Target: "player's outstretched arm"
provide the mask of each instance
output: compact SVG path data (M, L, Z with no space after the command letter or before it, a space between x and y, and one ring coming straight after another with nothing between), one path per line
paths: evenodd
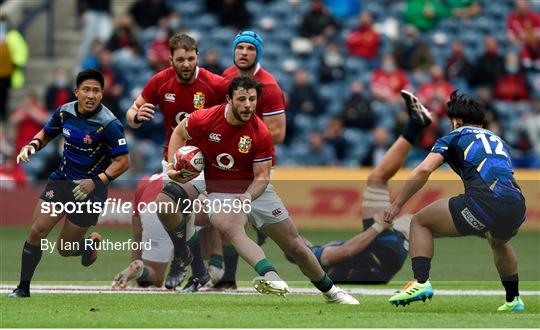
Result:
M133 104L126 113L126 119L130 127L135 128L139 128L143 122L151 120L154 118L155 108L154 104L147 103L145 99L140 94Z
M384 212L384 221L390 223L392 222L395 217L399 214L403 205L418 191L424 186L432 172L436 170L444 162L444 158L441 154L431 152L424 160L424 161L415 168L405 183L403 188L398 194L391 206Z
M350 239L343 244L338 246L328 246L323 251L320 258L322 266L329 266L346 261L356 256L360 253L383 231L391 227L392 224L382 221L382 217L375 216L375 223L366 230Z
M285 113L276 115L264 117L263 120L266 125L271 133L272 141L274 145L280 144L284 142L286 131L286 117Z
M21 149L16 159L17 165L21 162L27 163L30 159L30 156L34 154L41 149L47 145L51 139L45 132L43 129L38 132L30 142Z

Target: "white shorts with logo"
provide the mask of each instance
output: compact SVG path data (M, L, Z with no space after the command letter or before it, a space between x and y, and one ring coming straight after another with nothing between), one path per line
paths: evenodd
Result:
M289 214L281 199L275 191L273 185L269 183L264 193L255 200L251 202L251 211L248 215L248 220L258 229L259 229L267 225L276 224L289 218ZM237 194L225 193L212 193L208 196L211 201L216 200L234 200ZM210 219L212 218L213 214L210 214Z
M167 263L172 259L174 247L170 238L161 223L156 213L145 212L140 214L140 219L142 226L142 242L151 242L151 246L150 250L142 249L142 259L150 261ZM186 230L188 239L192 237L195 230L194 224L195 215L192 213L188 222Z
M188 182L191 184L201 193L205 191L206 191L204 172L201 172L197 177L190 181ZM163 177L165 182L171 181L167 174L168 170L168 162L164 160L162 160L162 172L164 175Z

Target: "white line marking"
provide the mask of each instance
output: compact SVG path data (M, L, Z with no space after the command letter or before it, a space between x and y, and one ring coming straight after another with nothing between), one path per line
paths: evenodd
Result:
M36 285L31 287L31 293L99 293L122 294L138 294L142 293L149 294L170 294L178 292L168 290L161 288L129 288L121 290L114 290L106 286L92 286L70 285ZM503 295L506 293L502 290L438 290L434 290L435 295L446 296L492 296ZM393 289L380 289L354 288L352 289L345 289L348 293L362 295L391 295L397 291ZM252 288L242 287L237 290L221 292L211 291L201 291L196 294L229 294L244 295L259 294ZM308 288L291 288L291 294L319 294L319 290ZM0 293L10 293L15 287L15 285L10 286L6 285L0 285ZM520 296L540 296L540 291L520 291Z

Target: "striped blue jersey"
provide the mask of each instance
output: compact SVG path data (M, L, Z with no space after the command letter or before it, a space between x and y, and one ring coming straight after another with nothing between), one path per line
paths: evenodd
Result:
M104 171L111 163L111 159L117 156L128 153L128 147L122 125L109 109L101 105L91 114L85 115L77 111L77 100L63 105L55 111L51 119L44 127L44 131L51 139L62 134L65 140L62 160L60 166L51 174L50 179L69 179L73 180L93 177Z
M436 141L431 151L442 155L444 159L461 178L464 184L466 196L503 200L519 200L523 199L520 189L513 176L513 171L509 149L505 142L491 131L477 127L463 126Z

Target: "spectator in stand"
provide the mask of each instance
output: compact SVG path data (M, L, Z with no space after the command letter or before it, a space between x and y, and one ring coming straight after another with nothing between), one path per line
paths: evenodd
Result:
M149 47L146 55L149 65L157 72L161 71L170 66L170 59L171 57L169 45L169 39L181 28L181 19L179 13L173 12L167 17L162 18L159 23L160 27L160 31Z
M376 116L371 108L371 101L365 92L363 84L359 81L354 81L350 87L350 94L344 105L343 115L344 121L344 126L348 128L356 128L365 131L374 129Z
M53 83L47 88L45 101L46 109L50 112L54 111L64 104L76 100L73 90L70 85L71 83L68 72L64 67L60 67L56 69ZM17 150L21 150L18 147Z
M131 7L129 11L130 14L139 28L144 29L154 26L158 25L159 21L163 18L169 15L172 11L167 5L166 0L137 0Z
M494 88L497 78L505 72L505 60L498 52L498 46L496 38L492 36L487 36L484 40L484 45L485 49L484 54L477 58L476 62L473 68L473 73L470 79L470 84L474 86L487 86L491 88Z
M528 71L540 72L540 38L536 38L530 42L526 43L523 47L520 54L521 59L521 63L524 69Z
M329 43L326 47L324 52L322 55L319 67L319 81L324 84L325 83L329 83L337 81L342 81L345 77L345 59L339 48L338 44L334 43Z
M395 42L393 52L394 56L399 67L404 70L411 72L417 71L428 72L434 63L434 60L428 44L420 35L417 28L412 25L406 25L403 30L404 31L402 37Z
M229 26L239 30L243 30L251 26L252 17L251 13L247 9L245 0L226 0L222 1L208 0L206 2L208 10L217 14L220 21L220 25L225 26Z
M335 18L340 20L355 16L360 12L360 0L354 1L332 0L324 0L324 3Z
M289 105L287 109L287 115L293 118L298 114L303 114L316 117L324 111L324 105L322 105L317 89L310 83L308 73L302 68L295 70L294 75L294 83L289 96Z
M527 82L526 73L522 70L517 53L511 52L506 55L505 66L505 73L497 78L494 93L494 97L497 99L507 101L519 101L528 100L530 95L530 89Z
M370 86L371 84L371 93L375 99L386 103L401 104L402 100L400 93L401 89L410 89L408 80L405 72L397 67L393 55L389 54L385 54L383 57L382 64L380 68L373 71Z
M533 109L532 113L524 113L523 124L531 140L531 142L535 149L535 153L537 161L537 168L540 167L539 161L540 163L540 99L534 99L532 103Z
M517 138L515 142L512 146L512 163L514 167L521 168L538 168L538 161L537 157L535 153L535 149L528 131L525 127L519 127Z
M25 97L22 106L16 109L10 116L9 123L16 133L15 140L15 150L19 150L23 147L42 129L44 124L48 121L48 114L47 110L39 101L37 94L30 90Z
M103 43L107 42L111 36L113 30L113 26L111 12L111 0L78 0L78 11L80 15L83 26L81 44L79 49L78 58L79 67L82 63L82 60L86 57L94 40L98 40Z
M216 49L212 48L209 49L205 51L203 58L203 67L209 71L216 74L221 75L222 71L224 70L219 61L219 55Z
M323 136L320 132L316 131L310 134L308 141L308 145L304 148L299 149L294 157L299 165L308 166L322 166L337 165L336 156L335 152L331 145L325 142Z
M444 5L448 8L448 14L454 17L463 19L478 15L481 12L482 8L480 4L477 0L459 0L455 1L443 1Z
M450 95L454 88L452 84L445 79L443 71L441 67L435 64L431 69L431 80L421 85L418 91L418 96L420 100L430 111L434 115L435 115L441 119L446 115L446 102L449 101Z
M123 48L127 48L133 42L138 42L138 36L135 23L132 17L128 15L122 15L119 19L116 27L111 37L107 43L106 47L113 52L119 49Z
M388 131L383 127L378 127L373 130L373 142L370 147L368 151L361 161L361 166L366 167L374 167L378 165L382 160L385 154L389 148L391 144L389 137Z
M10 26L7 16L0 14L0 99L0 125L8 118L8 106L9 92L10 88L18 89L23 87L25 82L24 67L28 61L29 53L28 46L23 36L17 30Z
M359 25L349 33L346 39L346 44L348 49L349 55L363 58L372 61L376 59L381 41L378 33L374 29L372 23L373 23L372 14L367 11L363 11L359 16Z
M310 39L313 44L317 46L321 46L323 45L336 34L339 28L339 24L330 13L321 0L311 0L311 10L304 16L298 32L299 36Z
M452 44L451 49L451 53L449 57L446 61L445 68L445 76L449 81L454 82L454 81L467 82L470 78L473 66L472 65L465 55L463 45L461 41L455 40Z
M509 40L515 45L521 48L525 44L532 41L532 40L540 38L540 15L529 8L528 0L516 0L515 2L516 10L508 15L507 20L507 35Z
M99 62L97 68L103 75L105 82L102 103L106 105L117 118L123 118L119 103L120 100L124 92L126 82L124 77L120 71L112 65L112 55L111 51L105 48L99 53Z
M82 60L81 63L81 69L83 70L97 67L99 60L99 54L104 47L103 43L97 39L95 39L92 43L90 50Z
M324 141L330 145L334 150L338 163L340 163L345 159L348 148L349 147L347 142L343 135L343 121L340 117L331 118L326 127L324 133Z
M405 18L406 22L413 25L423 31L431 30L436 24L440 18L448 16L448 10L441 1L433 0L407 0L406 5Z
M489 88L485 87L480 87L477 91L477 98L478 102L482 104L486 110L485 121L485 126L490 130L492 129L488 128L494 124L498 126L499 116L496 110L494 105L493 94ZM497 136L502 136L503 134L499 132L495 132L492 130Z

